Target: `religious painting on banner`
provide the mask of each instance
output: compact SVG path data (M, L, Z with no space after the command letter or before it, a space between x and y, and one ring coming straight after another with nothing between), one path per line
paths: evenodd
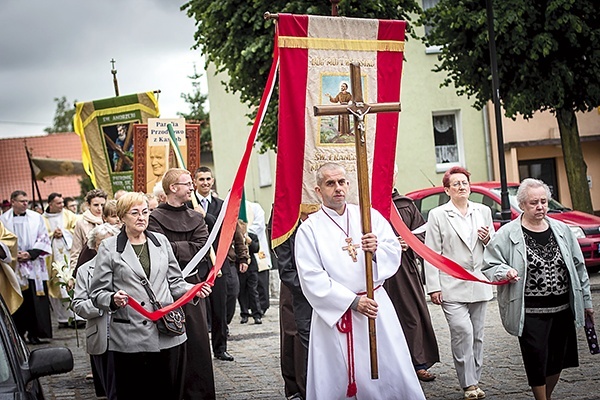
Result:
M174 119L150 118L147 124L137 124L133 126L134 138L134 179L133 190L148 193L153 193L154 187L161 181L164 174L169 168L180 167L193 172L198 168L200 160L200 124L186 124L183 118ZM167 127L168 123L172 126L174 136L172 141L170 135Z
M178 165L175 159L169 156L173 152L169 152L170 146L169 132L167 126L169 123L172 125L176 140L177 145L182 156L183 160L187 159L187 147L185 131L185 118L174 119L152 118L148 120L148 139L146 143L147 148L146 169L146 193L152 193L155 185L162 180L162 177L167 170L172 167L184 167Z
M74 124L76 133L81 137L82 145L82 159L84 167L96 188L101 188L111 194L121 189L128 191L133 190L134 148L133 131L134 124L147 122L148 118L157 117L159 113L157 100L152 92L136 94L116 97L88 102L77 103Z
M359 63L364 103L388 103L400 101L400 94L405 32L405 21L399 21L279 14L277 39L280 57L278 151L272 239L274 247L286 240L294 230L301 210L310 212L318 208L320 203L314 190L316 185L315 172L322 165L329 162L339 163L346 168L350 182L348 202L358 204L354 119L351 115L314 117L313 108L319 105L349 104L353 96L350 85L350 63ZM388 218L390 213L393 174L399 115L397 111L392 113L368 114L364 117L367 146L367 155L372 205Z
M323 145L330 144L354 145L354 124L350 122L350 114L345 114L337 116L326 116L320 117L318 143ZM344 74L323 74L321 77L321 92L320 94L321 104L327 104L323 99L327 99L330 103L348 105L352 99L352 94L349 90L349 81L348 70ZM365 74L361 76L362 82L362 87L366 89ZM339 92L334 96L330 95L338 88Z

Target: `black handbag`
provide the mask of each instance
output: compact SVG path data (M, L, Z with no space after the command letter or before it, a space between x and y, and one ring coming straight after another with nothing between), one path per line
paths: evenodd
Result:
M186 332L185 321L185 314L182 308L178 307L165 315L156 321L157 327L160 333L169 336L178 336L182 335ZM163 308L161 303L157 299L146 278L141 278L141 283L149 295L150 301L156 311Z
M586 315L585 322L585 331L589 349L591 354L596 354L600 353L600 349L598 345L598 340L594 326L592 320Z

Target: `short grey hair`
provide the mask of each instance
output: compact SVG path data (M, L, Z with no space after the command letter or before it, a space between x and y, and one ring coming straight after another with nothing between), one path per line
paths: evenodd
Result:
M159 198L160 195L165 194L165 192L162 186L162 180L156 183L153 189L153 195L158 198Z
M321 186L323 182L324 178L324 172L329 171L342 171L345 176L347 173L345 168L341 165L336 163L333 163L329 162L331 163L326 163L324 164L317 170L316 175L316 180L317 186Z
M98 225L91 229L87 234L87 246L91 249L95 249L96 241L97 238L100 237L114 236L119 234L119 229L116 227L108 223L104 223L99 225Z
M535 189L541 187L545 189L548 202L552 198L552 194L549 187L542 180L531 178L525 178L521 183L517 192L516 197L518 203L520 207L527 201L528 195L530 189Z

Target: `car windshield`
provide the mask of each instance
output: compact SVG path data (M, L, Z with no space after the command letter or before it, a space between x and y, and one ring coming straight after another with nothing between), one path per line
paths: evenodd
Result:
M518 189L518 186L510 186L506 189L508 190L509 200L511 207L518 211L520 214L522 211L520 208L516 197ZM556 212L571 211L571 209L564 206L560 203L554 199L550 199L548 206L548 212L551 213ZM490 190L495 193L499 197L501 197L501 188L495 188Z

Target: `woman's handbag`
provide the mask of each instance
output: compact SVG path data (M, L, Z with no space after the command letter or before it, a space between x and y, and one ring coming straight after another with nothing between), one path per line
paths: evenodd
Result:
M185 323L185 315L182 308L178 307L165 315L156 321L157 327L160 333L169 336L180 336L186 332ZM141 278L141 283L147 292L151 303L156 310L163 308L161 303L157 299L146 278Z
M598 345L598 339L595 330L594 325L590 318L586 315L585 322L585 328L586 338L588 343L589 349L591 354L596 354L600 353L600 349Z

